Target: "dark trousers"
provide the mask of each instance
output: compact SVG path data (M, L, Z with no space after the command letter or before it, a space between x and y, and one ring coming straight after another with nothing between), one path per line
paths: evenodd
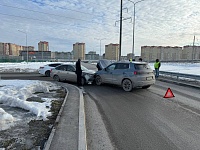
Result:
M155 77L158 78L159 76L159 69L157 68L155 68Z
M77 84L78 86L82 86L81 79L81 74L83 73L77 73Z

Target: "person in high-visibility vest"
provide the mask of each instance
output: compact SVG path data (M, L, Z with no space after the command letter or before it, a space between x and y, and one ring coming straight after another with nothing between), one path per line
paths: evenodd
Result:
M160 59L156 59L156 62L154 63L155 73L155 77L158 78L159 76L159 69L161 65L160 61L158 60Z

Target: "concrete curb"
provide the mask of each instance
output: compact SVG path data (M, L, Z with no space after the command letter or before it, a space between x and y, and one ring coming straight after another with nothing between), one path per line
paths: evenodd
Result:
M64 101L59 112L55 122L54 127L53 127L49 137L46 143L45 142L44 150L49 150L51 145L51 143L53 139L54 133L55 135L56 128L55 127L57 126L60 119L61 115L63 111L64 106L67 100L69 93L68 89L64 87L67 93L65 97Z
M78 150L87 150L87 145L86 130L85 115L84 101L83 94L83 90L81 90L77 87L75 87L79 90L80 98L79 114L79 133L78 146Z

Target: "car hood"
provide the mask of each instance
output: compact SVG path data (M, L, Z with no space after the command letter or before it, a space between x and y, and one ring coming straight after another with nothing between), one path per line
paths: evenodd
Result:
M112 63L111 61L106 59L101 59L103 60L99 60L97 63L100 65L101 69L104 69L105 68Z
M83 72L89 74L95 74L96 71L92 70L85 70L81 72Z

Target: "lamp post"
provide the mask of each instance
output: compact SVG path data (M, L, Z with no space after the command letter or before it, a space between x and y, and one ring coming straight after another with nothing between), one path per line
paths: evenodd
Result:
M99 60L101 57L101 41L104 40L105 40L105 38L99 39L95 38L96 40L100 40L100 55Z
M132 52L132 60L134 56L134 48L135 42L134 44L135 38L135 34L134 36L135 32L134 34L135 30L135 5L140 2L145 1L143 0L139 0L141 1L134 2L130 0L127 0L133 3L134 5L133 9L134 7L134 12L133 23L133 39Z
M27 33L23 31L17 30L20 32L25 34L26 36L26 44L27 56L27 64L28 62L28 53L27 40Z

